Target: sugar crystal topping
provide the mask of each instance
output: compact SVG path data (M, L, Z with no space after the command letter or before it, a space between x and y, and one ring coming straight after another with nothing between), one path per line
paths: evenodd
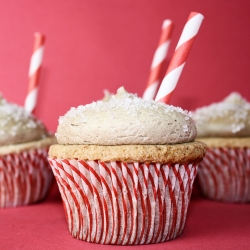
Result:
M230 132L234 134L246 129L249 130L250 128L250 105L238 92L233 92L221 102L211 104L211 105L199 108L194 112L194 119L199 127L198 132L199 135L199 130L203 130L203 127L207 127L211 124L224 124L224 128L230 127ZM218 130L222 128L218 126Z
M108 112L114 109L120 108L124 110L125 115L133 116L136 117L141 109L146 109L151 110L152 115L154 115L154 111L161 109L164 113L175 112L173 111L183 114L185 117L185 121L192 117L192 113L182 109L182 108L164 104L160 102L156 102L153 100L146 100L139 98L136 94L132 94L125 91L123 87L118 89L118 90L116 95L112 95L108 101L101 101L93 102L84 106L82 104L76 108L72 107L64 116L59 117L59 124L63 123L65 119L70 118L75 118L81 116L83 123L86 119L85 112L89 112L93 111L98 112Z
M0 94L0 134L1 136L0 141L0 145L14 144L16 140L14 137L22 137L25 142L25 138L32 138L33 135L30 134L31 131L36 131L41 130L42 136L40 137L44 137L45 133L44 128L41 122L35 119L35 117L23 108L15 104L7 102ZM24 134L25 130L27 135ZM19 138L17 139L19 142ZM37 135L34 136L37 137Z
M141 99L135 94L127 93L122 86L118 90L116 95L111 95L109 100L93 102L84 106L81 105L76 108L71 108L65 115L60 117L56 135L59 144L98 144L102 145L141 144L172 144L193 141L196 135L196 129L193 121L191 118L191 113L178 107L161 103Z

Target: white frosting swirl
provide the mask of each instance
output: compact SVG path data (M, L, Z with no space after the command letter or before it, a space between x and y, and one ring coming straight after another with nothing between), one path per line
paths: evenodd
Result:
M196 110L193 117L196 122L198 137L244 137L250 135L250 105L238 92L233 92L226 98L222 102L214 103L208 106L203 107Z
M36 119L33 115L28 113L25 109L17 105L7 102L0 94L0 146L3 146L28 142L39 140L47 136L47 132L45 128L41 122Z
M153 101L147 101L137 97L136 95L127 93L123 88L119 88L116 95L111 96L110 100L105 102L101 101L95 102L84 106L80 106L76 108L71 108L64 116L60 117L56 135L59 144L74 144L111 145L128 145L143 144L160 145L180 143L193 141L196 136L196 128L190 114L178 107L175 107Z

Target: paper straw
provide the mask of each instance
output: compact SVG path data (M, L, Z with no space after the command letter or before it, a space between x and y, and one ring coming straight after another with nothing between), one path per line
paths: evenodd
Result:
M194 12L191 12L182 33L170 63L165 76L158 91L157 95L155 99L158 102L163 102L168 104L172 94L176 86L186 61L195 38L199 30L201 24L204 18L202 14Z
M33 114L35 109L37 101L39 77L41 69L42 62L44 49L45 37L40 33L36 32L34 35L35 39L34 44L34 48L33 53L31 57L29 72L29 85L28 92L27 96L25 100L25 109L29 112Z
M157 92L160 81L160 76L165 59L166 61L167 53L169 48L171 35L172 35L173 26L173 22L172 21L167 19L163 22L161 34L158 46L155 52L151 66L149 79L147 85L146 90L145 90L143 95L143 99L148 100L154 99L155 96Z

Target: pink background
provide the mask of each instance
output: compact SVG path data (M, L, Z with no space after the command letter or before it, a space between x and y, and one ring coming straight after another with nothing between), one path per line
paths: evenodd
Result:
M33 48L33 33L38 30L46 35L46 44L42 72L41 71L39 98L36 114L47 126L51 131L55 131L59 116L64 114L71 107L89 103L102 98L104 88L114 93L118 87L123 86L130 92L142 95L148 79L151 62L159 39L161 26L164 19L173 19L175 26L168 56L168 62L172 55L190 11L201 12L205 17L174 94L170 103L189 110L221 100L233 91L237 91L250 101L249 83L250 79L249 61L250 55L250 37L249 33L250 21L250 1L242 0L234 1L202 0L119 0L72 0L68 1L56 0L0 0L0 90L7 99L23 106L28 87L28 75L29 63Z

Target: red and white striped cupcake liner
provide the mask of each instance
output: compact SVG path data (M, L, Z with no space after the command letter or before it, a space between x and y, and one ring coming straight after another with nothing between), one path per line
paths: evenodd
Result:
M185 223L188 206L192 190L193 182L197 172L197 164L189 164L185 165L173 164L162 164L158 163L150 164L143 163L107 162L74 160L48 158L58 184L59 189L61 194L68 223L69 230L73 237L85 241L106 244L128 245L131 244L146 244L162 242L176 238L182 233Z
M48 154L48 149L33 149L27 151L0 156L0 208L13 207L21 206L30 204L38 201L43 199L46 195L50 187L53 176L53 174L47 160Z
M215 200L229 202L234 202L245 203L250 201L250 148L208 148L207 152L203 160L199 165L198 178L202 191L206 197Z

